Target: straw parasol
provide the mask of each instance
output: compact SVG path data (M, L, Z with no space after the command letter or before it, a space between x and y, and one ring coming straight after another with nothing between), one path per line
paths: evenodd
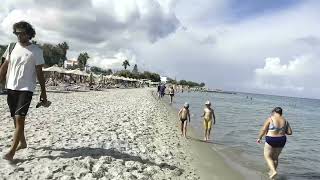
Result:
M55 65L47 68L45 68L42 70L45 72L52 72L65 73L65 70L64 69L59 67Z

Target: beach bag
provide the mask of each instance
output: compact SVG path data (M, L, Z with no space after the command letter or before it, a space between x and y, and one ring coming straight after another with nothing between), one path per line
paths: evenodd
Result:
M9 56L10 56L16 44L17 43L10 43L9 46ZM5 59L4 57L1 57L1 61L0 68L3 63L4 63Z
M9 56L11 56L11 54L16 44L17 43L10 43L9 46ZM5 80L2 82L0 82L0 91L1 93L4 89L5 85ZM1 60L0 69L2 65L5 61L6 60L5 57L1 57Z

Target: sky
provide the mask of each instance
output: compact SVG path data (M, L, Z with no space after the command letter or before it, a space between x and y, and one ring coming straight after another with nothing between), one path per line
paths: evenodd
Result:
M5 44L17 40L12 33L12 25L16 22L22 20L30 22L37 32L35 40L41 43L59 43L65 41L69 44L70 48L67 55L68 59L76 59L80 52L88 52L90 57L88 61L89 65L104 68L121 69L123 60L128 59L131 65L129 69L137 64L140 71L148 70L179 80L184 79L206 83L208 88L236 91L291 96L313 98L320 98L320 84L316 83L320 76L318 69L320 65L320 26L318 22L320 2L316 0L270 0L266 1L248 0L104 0L58 0L54 1L32 0L2 0L0 7L0 44Z

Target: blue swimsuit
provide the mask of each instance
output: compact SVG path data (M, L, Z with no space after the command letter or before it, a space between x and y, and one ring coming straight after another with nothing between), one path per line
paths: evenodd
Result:
M286 136L284 135L285 136L276 137L266 136L266 142L271 146L275 148L283 148L285 146L286 142ZM283 127L279 128L274 125L272 118L271 119L272 123L269 124L269 131L283 131L285 132L287 128L287 122L285 122L285 125Z

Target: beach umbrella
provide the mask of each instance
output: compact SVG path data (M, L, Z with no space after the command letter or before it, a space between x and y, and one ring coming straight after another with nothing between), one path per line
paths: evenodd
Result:
M43 67L43 71L46 72L53 72L64 73L65 72L64 69L57 66L50 66L52 67L44 68Z
M63 73L67 74L73 74L74 70L68 70Z
M89 74L84 71L82 71L82 75L85 76L89 76Z
M72 74L77 75L82 75L83 74L82 71L81 71L78 69L75 70L74 71L73 69Z

